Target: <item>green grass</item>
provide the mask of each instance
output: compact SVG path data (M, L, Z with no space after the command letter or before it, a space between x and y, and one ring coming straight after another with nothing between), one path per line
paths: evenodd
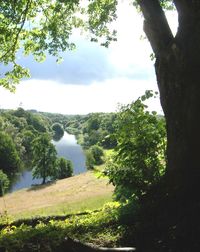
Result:
M107 202L112 201L113 187L112 185L108 184L108 179L102 178L97 178L93 172L87 172L70 178L57 181L54 183L45 185L41 185L27 189L20 190L13 193L7 194L4 198L0 197L0 215L6 211L8 215L15 219L32 217L42 215L42 216L55 215L62 215L97 209L103 206L103 204Z
M115 202L105 205L99 212L91 212L86 215L77 216L76 214L63 220L50 220L46 221L41 219L36 223L24 221L22 225L13 223L10 225L0 230L0 247L2 246L8 250L6 251L41 251L45 252L50 251L55 251L62 246L66 236L80 240L87 243L94 244L98 246L116 246L119 242L125 230L123 226L119 226L118 217L119 219L118 212L119 204ZM68 251L65 249L59 250L60 251Z
M112 193L101 196L88 198L87 201L77 201L73 203L62 203L49 207L41 208L37 210L29 210L25 211L22 213L18 213L11 216L10 215L11 219L15 219L16 220L24 218L31 218L37 216L57 216L70 214L74 214L82 212L95 210L101 208L104 204L109 202L112 201Z

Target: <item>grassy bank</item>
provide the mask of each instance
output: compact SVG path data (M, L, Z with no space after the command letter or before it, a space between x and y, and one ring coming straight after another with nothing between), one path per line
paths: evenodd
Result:
M31 188L27 189L20 190L7 195L0 199L0 213L7 211L8 215L16 219L22 218L33 217L37 215L43 216L48 215L61 215L71 213L75 213L87 210L91 210L96 209L102 206L105 202L111 201L112 197L113 190L113 186L108 184L108 180L104 178L97 179L92 172L88 172L66 179L60 180L50 184L35 186Z

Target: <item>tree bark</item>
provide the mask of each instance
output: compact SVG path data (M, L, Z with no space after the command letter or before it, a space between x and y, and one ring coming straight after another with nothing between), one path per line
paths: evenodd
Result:
M200 105L200 50L200 5L199 1L174 0L179 16L179 27L176 37L173 37L162 9L158 0L141 0L137 2L140 4L145 20L144 25L144 29L154 51L156 58L155 68L160 95L161 104L166 118L167 130L167 172L166 177L169 177L169 182L171 186L188 186L192 184L192 181L200 179L200 165L199 160L200 138L200 115L199 111Z
M42 184L45 184L46 182L46 176L44 177L43 178Z
M161 103L165 114L167 126L167 139L168 143L167 154L167 174L174 185L178 184L181 186L185 185L187 187L192 184L194 180L197 181L200 177L199 148L200 150L200 115L199 111L200 107L200 77L199 72L200 66L200 62L199 58L200 54L200 33L199 29L200 25L200 16L195 15L195 12L191 13L185 13L181 12L179 18L179 30L172 45L163 53L157 58L155 66L157 79L161 97Z
M171 36L161 9L157 12L157 16L160 15L156 22L154 13L149 6L150 2L157 2L157 8L159 9L157 0L151 0L146 4L147 0L141 0L145 6L141 6L145 19L145 31L154 51L156 58L155 68L161 103L166 118L167 136L167 162L166 173L161 183L149 192L149 198L143 203L145 204L143 216L145 216L143 222L144 226L141 230L141 247L147 249L152 246L154 249L148 251L169 251L178 252L199 251L200 245L199 241L200 225L200 196L199 192L200 170L200 111L200 22L200 1L174 0L178 13L179 23L178 31L175 37ZM149 215L146 212L147 207L152 208ZM157 31L158 24L163 31L163 33ZM147 18L144 10L148 13ZM163 22L158 23L162 18Z

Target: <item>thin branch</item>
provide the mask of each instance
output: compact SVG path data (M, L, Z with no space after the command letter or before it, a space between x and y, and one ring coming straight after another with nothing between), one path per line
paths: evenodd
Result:
M168 23L164 12L160 4L159 0L137 0L140 6L145 20L144 21L144 30L151 44L153 50L156 56L158 56L162 51L166 49L173 40L174 38L171 30Z
M28 13L29 7L31 4L32 0L28 0L26 6L25 10L24 11L21 16L21 17L23 16L21 23L21 25L16 35L15 40L14 42L8 50L0 57L0 61L2 61L10 52L11 51L13 55L15 52L16 48L19 37L20 34L25 24L26 18Z

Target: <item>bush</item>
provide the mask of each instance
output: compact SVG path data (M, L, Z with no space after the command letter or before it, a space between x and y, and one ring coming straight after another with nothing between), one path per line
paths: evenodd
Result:
M19 155L17 151L16 147L12 139L8 134L1 132L0 133L0 166L3 171L4 172L8 175L10 175L17 171L19 171L18 170L20 166L20 160Z
M91 151L92 150L87 150L86 152L85 150L86 162L86 166L88 170L90 170L94 169L95 161L94 157Z
M103 162L103 157L104 153L102 148L96 145L95 145L90 148L90 149L85 152L86 158L86 165L87 169L91 170L92 168L93 170L95 165L99 165L103 164L104 160Z
M6 190L7 189L8 189L9 184L9 180L6 174L1 170L0 171L0 196L3 196Z
M70 160L66 160L66 159L62 157L57 159L57 168L56 179L62 179L70 177L73 175L73 165L71 161Z
M103 162L102 156L103 158L104 153L102 148L96 145L95 145L90 148L91 150L91 152L94 158L95 164L96 165L101 165Z
M41 251L45 252L50 251L74 251L74 248L68 248L65 237L75 238L85 243L95 244L98 246L109 246L111 247L116 246L117 241L122 237L123 232L123 228L118 225L118 215L119 203L107 203L101 210L87 213L88 214L73 215L69 216L64 220L58 220L52 219L47 222L41 218L33 220L37 224L33 226L29 224L31 220L26 220L20 226L15 223L5 227L0 230L0 251L17 251L26 252Z
M157 183L164 172L165 162L166 137L165 122L163 118L157 116L155 112L151 112L146 111L147 106L142 102L145 100L153 96L153 92L147 91L146 94L139 98L134 102L126 106L122 106L118 114L117 125L115 136L118 143L114 150L114 154L111 161L107 165L105 172L109 177L110 182L115 185L115 194L118 199L125 199L133 197L135 198L139 198L148 191L149 187Z

